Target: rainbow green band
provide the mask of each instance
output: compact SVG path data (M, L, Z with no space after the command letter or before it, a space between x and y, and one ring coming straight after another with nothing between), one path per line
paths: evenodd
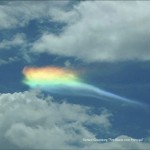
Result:
M79 78L77 73L71 70L66 69L57 67L53 67L47 66L49 67L34 68L36 67L26 67L23 69L23 73L25 77L23 81L24 83L33 88L39 86L58 86L62 85L69 86L76 86L80 85L81 81L81 79Z

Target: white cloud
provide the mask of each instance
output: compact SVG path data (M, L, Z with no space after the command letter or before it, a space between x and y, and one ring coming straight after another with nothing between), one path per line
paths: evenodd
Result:
M12 39L8 40L5 40L5 39L1 41L0 46L0 50L7 49L17 46L23 46L26 42L25 35L21 33L19 33L17 34L10 38Z
M3 65L9 64L16 61L20 60L20 57L19 55L22 53L22 54L21 58L22 56L26 61L27 59L25 57L27 54L28 53L20 50L24 49L27 44L27 42L25 34L21 33L19 33L15 35L9 39L5 40L7 39L3 39L0 43L0 51L2 54L5 53L7 54L6 50L7 51L12 50L14 51L14 55L9 56L5 55L7 56L3 55L5 56L2 55L0 59L0 66ZM21 51L20 52L20 53L17 52Z
M66 102L60 103L54 102L51 97L43 98L39 98L36 92L33 91L29 92L20 93L8 94L10 93L0 95L0 143L1 147L8 148L8 146L13 145L20 148L58 148L77 147L72 143L81 144L82 142L82 137L95 137L95 134L88 130L85 125L97 125L98 127L102 127L107 130L111 125L109 121L111 114L106 111L102 111L101 115L91 114L91 108L83 106L65 103ZM7 145L2 144L7 142Z
M137 1L129 2L97 1L86 1L80 2L72 8L65 9L69 1L61 2L30 2L26 2L7 2L0 6L0 29L9 29L26 26L31 20L35 20L42 21L45 19L48 21L61 23L62 22L67 24L59 35L57 35L50 33L44 33L34 44L33 42L32 52L46 52L51 54L55 54L65 56L71 56L76 57L85 61L93 62L96 61L106 61L139 60L145 61L146 60L150 60L149 29L150 22L149 19L149 15L150 11L149 6L149 2L143 2ZM0 44L1 49L7 45L9 47L9 42L4 40L2 44Z
M47 18L50 19L50 17L48 13L52 7L55 8L55 7L59 8L64 7L68 4L68 1L62 2L53 1L44 3L39 1L34 2L26 1L19 2L13 1L15 2L7 2L2 5L0 5L0 29L10 29L27 25L29 21L36 19L40 19L39 20Z
M44 3L39 1L38 2L30 1L20 1L22 2L16 1L12 1L0 3L0 30L4 30L3 33L4 33L11 38L9 39L5 39L5 36L2 36L2 39L0 43L0 51L8 49L12 50L15 46L21 46L16 50L20 50L14 52L18 57L28 62L29 63L35 60L33 59L35 58L31 58L32 56L28 50L30 46L30 41L26 39L26 35L23 33L18 33L15 35L11 37L8 33L13 31L14 33L14 30L10 30L15 28L16 32L18 32L16 28L27 26L30 21L35 20L39 22L47 21L50 22L51 20L51 16L50 14L53 8L61 9L67 6L69 2L68 0L65 1L61 2L56 1L52 1ZM20 60L18 59L14 59L17 58L12 56L9 58L1 58L0 61L0 65L3 65L8 64L12 62L12 58L14 60ZM51 26L48 27L51 28Z
M5 65L11 63L12 63L18 60L18 57L10 57L6 59L0 59L0 67L1 65Z
M52 149L63 148L68 149L73 148L77 148L96 149L94 148L103 149L140 149L149 149L150 144L142 142L110 142L106 143L92 142L83 141L84 138L91 139L96 139L96 134L91 131L86 125L96 125L97 127L107 131L111 125L109 119L111 115L108 111L105 110L99 115L91 113L92 108L73 104L65 103L67 102L60 103L56 102L50 97L45 98L40 94L35 91L27 91L22 93L14 93L12 94L8 93L4 94L0 94L0 142L1 148L6 149L10 148L37 149ZM130 139L130 137L126 136L120 136L116 139Z
M90 147L87 148L92 149L96 149L94 148L99 149L105 150L109 149L122 150L126 149L131 150L135 149L138 150L143 150L141 149L147 150L149 149L150 143L145 143L141 141L142 142L135 141L133 142L132 140L143 140L141 139L134 139L130 137L125 135L122 135L112 140L117 140L113 142L102 143L104 144L95 143L91 144ZM124 140L131 140L129 139L133 139L130 141L121 141Z
M32 51L41 53L42 52L46 52L52 54L67 56L73 56L81 59L85 61L91 61L89 62L98 61L109 61L136 60L140 60L144 61L146 60L150 60L150 52L149 50L150 46L149 42L150 34L149 28L150 24L149 17L150 11L149 2L135 1L129 2L124 2L116 1L118 2L108 1L105 2L101 1L84 1L73 7L73 9L66 11L62 9L54 9L50 13L54 21L63 22L67 23L67 26L63 30L63 32L59 35L55 35L51 33L43 33L40 39L33 44Z
M70 61L68 60L67 59L64 63L65 67L70 67L72 65Z

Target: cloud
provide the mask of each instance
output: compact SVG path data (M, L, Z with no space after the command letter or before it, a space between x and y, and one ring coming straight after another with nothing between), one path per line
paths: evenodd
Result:
M37 149L54 149L63 148L68 149L73 148L77 148L96 149L94 148L103 149L140 149L149 149L150 144L143 142L116 142L110 141L105 143L84 141L83 139L96 139L97 134L92 131L88 126L96 126L98 134L100 134L102 130L108 132L111 126L110 119L113 116L107 110L103 110L99 115L94 113L92 108L85 106L78 105L74 104L70 104L65 102L56 102L53 98L49 96L44 98L41 94L35 91L27 91L25 92L0 94L0 143L1 147L6 149L10 148ZM132 139L128 136L123 135L115 138L116 140L121 139Z
M103 130L107 130L111 125L109 121L111 114L106 111L102 111L100 115L93 114L91 108L83 106L73 104L69 104L64 102L62 103L54 102L51 97L43 98L39 98L38 94L33 91L29 91L31 92L25 91L27 92L8 94L10 93L0 95L0 142L1 148L7 148L11 145L14 145L14 148L18 147L19 148L62 148L76 147L82 143L82 137L95 137L96 135L89 130L86 126L91 125L95 125L99 128L103 128Z
M96 149L94 148L99 149L105 150L110 149L110 150L113 149L120 150L127 149L131 150L134 149L139 150L143 149L148 150L150 145L150 143L146 143L142 142L142 139L138 139L134 139L130 137L125 135L121 135L114 139L110 139L113 140L114 140L114 141L101 144L97 143L95 143L91 145L90 145L89 149ZM141 140L141 142L137 142L139 141L138 140ZM128 140L130 141L125 141ZM136 140L137 140L138 141L134 141Z
M69 68L72 64L71 63L69 60L67 60L64 62L64 66Z
M33 43L31 48L33 53L41 53L46 52L50 54L54 54L62 56L72 56L88 62L107 61L139 60L143 61L150 60L150 54L149 49L150 47L148 39L149 39L149 27L150 23L148 18L150 13L149 6L149 2L140 2L135 1L131 2L117 2L109 1L111 2L95 1L82 1L68 8L69 1L63 2L54 2L49 2L44 3L40 2L7 2L0 5L0 29L11 29L15 28L24 27L28 25L31 20L37 20L37 22L44 22L46 20L50 23L48 28L51 28L51 23L62 23L66 24L58 35L52 33L45 31L47 32L39 31L43 33L39 39ZM10 47L11 45L8 40L3 40L3 42L0 46L1 50L4 47Z
M39 21L43 19L48 18L50 19L50 17L48 13L51 7L59 7L57 8L65 7L68 3L68 1L62 2L45 2L47 3L39 2L28 2L18 2L15 1L11 2L6 2L0 5L0 20L1 24L0 25L0 29L11 29L19 27L22 27L28 24L31 20L38 19L39 19Z
M17 34L12 37L11 37L8 39L3 39L0 43L0 51L1 55L0 62L0 66L3 65L9 64L17 61L21 59L19 58L22 58L26 60L25 56L27 55L27 51L25 52L22 50L27 46L27 42L25 34L21 33L17 33ZM9 51L12 51L13 49L14 53Z
M35 20L39 23L46 21L47 22L51 22L51 17L50 12L51 14L51 9L54 8L60 9L65 7L68 5L69 1L66 0L65 2L52 2L54 1L44 3L39 1L37 2L31 1L33 2L25 1L20 1L22 2L17 1L5 2L0 3L0 28L3 32L3 36L1 37L0 48L0 52L3 50L13 50L13 52L15 47L16 49L15 56L19 57L18 59L14 59L17 58L12 56L5 58L1 57L0 61L0 65L4 65L13 62L12 59L15 60L19 60L20 58L24 60L28 63L30 63L34 61L33 55L28 51L28 50L30 46L30 39L28 36L33 33L31 32L27 34L25 33L19 33L22 32L27 32L28 28L30 30L28 26L30 22L31 21ZM15 30L16 34L16 35L11 36L14 32ZM40 32L42 31L36 31L38 32L36 33ZM41 30L41 29L42 28L38 29ZM26 28L23 27L28 27Z
M12 37L10 37L12 38L8 40L4 39L1 41L0 46L0 51L4 49L9 49L13 47L20 46L24 46L22 45L26 43L26 38L24 34L23 33L19 33L17 34Z
M146 60L150 60L150 53L149 49L150 47L149 40L150 36L149 29L150 22L148 18L149 18L150 9L149 8L149 2L131 1L133 2L121 2L119 1L115 2L111 1L107 2L99 1L84 1L79 3L69 10L59 9L53 9L50 14L53 21L62 22L68 24L63 28L63 32L58 35L46 32L34 43L33 42L32 51L38 53L46 52L50 54L55 54L63 56L71 56L76 57L84 61L92 62L103 61L113 61L136 60L144 61Z
M0 67L1 65L5 65L11 63L12 63L18 60L18 57L10 57L6 59L0 59Z

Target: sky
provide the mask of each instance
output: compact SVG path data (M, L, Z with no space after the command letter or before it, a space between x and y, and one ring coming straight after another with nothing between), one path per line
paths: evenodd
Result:
M150 113L150 54L150 32L149 28L150 24L150 1L72 1L68 0L60 1L14 1L0 1L0 149L86 149L113 149L117 150L125 149L148 150L150 146L150 123L149 119Z

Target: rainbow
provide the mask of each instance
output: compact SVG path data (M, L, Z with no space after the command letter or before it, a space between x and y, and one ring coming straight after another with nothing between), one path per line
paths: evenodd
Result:
M28 85L33 88L43 86L62 86L66 85L71 86L78 86L80 84L81 80L77 74L77 72L68 69L56 67L52 67L46 66L48 67L35 68L37 67L26 67L23 69L23 73L25 77L24 81L22 82Z
M117 100L131 103L140 104L141 106L141 103L134 101L131 100L101 89L92 85L85 83L83 81L79 75L80 74L76 71L64 68L48 66L46 67L40 67L42 68L36 67L25 67L23 70L24 77L23 82L25 84L32 88L37 88L48 91L49 92L61 94L71 94L83 96L87 96L94 97L99 99L110 100Z

